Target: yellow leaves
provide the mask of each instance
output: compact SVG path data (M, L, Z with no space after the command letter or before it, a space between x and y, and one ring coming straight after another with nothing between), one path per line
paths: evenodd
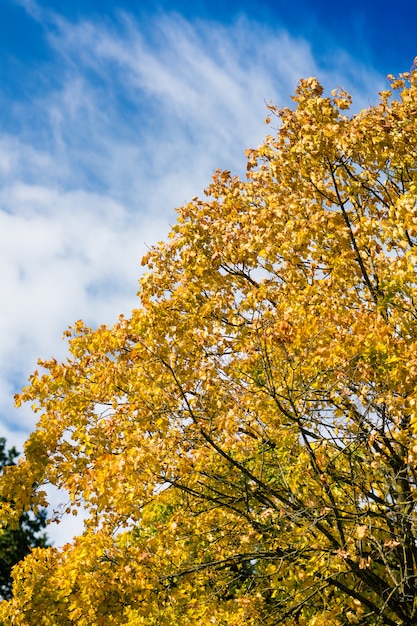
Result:
M370 556L366 557L361 557L359 560L359 569L363 570L368 569L370 568L372 561L370 557Z
M369 529L367 525L358 525L356 529L356 537L361 540L368 536L368 533Z
M340 110L345 110L351 107L352 97L344 90L339 88L339 89L332 90L331 95L333 96L333 100L335 104Z
M86 533L62 550L35 554L17 572L16 599L2 610L7 624L44 619L44 623L111 624L246 624L293 623L295 616L304 624L362 623L360 598L372 603L375 620L398 622L397 606L407 606L408 596L389 602L412 577L395 549L406 540L414 550L414 531L406 538L413 498L404 497L405 482L414 494L417 367L415 309L417 299L415 237L417 233L415 155L417 132L413 123L417 86L410 86L397 102L384 94L382 104L349 118L340 114L350 105L350 96L339 89L326 99L317 80L309 77L297 88L295 110L269 108L283 121L277 137L268 136L262 146L247 151L248 176L245 180L217 171L203 201L196 198L182 208L167 241L157 244L142 259L148 270L140 282L140 307L114 325L91 330L80 321L66 333L71 356L66 362L44 361L16 402L33 402L40 415L39 426L25 447L26 461L2 478L1 494L23 509L44 500L42 485L49 482L69 489L69 515L86 506ZM15 513L3 503L3 519Z

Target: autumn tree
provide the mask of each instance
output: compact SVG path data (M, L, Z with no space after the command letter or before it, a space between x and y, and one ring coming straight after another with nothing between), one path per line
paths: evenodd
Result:
M410 626L417 623L417 271L417 68L396 78L389 76L390 88L380 94L379 104L349 115L350 96L339 89L327 97L314 77L300 81L291 108L270 108L270 124L278 129L257 149L247 150L248 170L245 181L225 171L217 172L203 199L195 198L181 209L167 241L156 245L143 259L147 270L140 283L138 308L111 327L88 328L80 321L68 333L70 357L65 362L43 361L16 402L30 402L39 416L38 426L25 445L25 461L2 477L2 497L17 504L14 511L5 507L6 518L47 502L43 486L50 483L69 492L68 515L85 507L85 532L61 549L36 549L15 572L14 599L0 605L1 618L6 625L207 625L238 626L379 624Z
M11 596L12 583L11 572L13 567L26 556L27 556L34 547L44 547L48 546L46 534L42 532L46 525L46 510L42 509L35 516L29 512L23 512L19 517L17 527L7 525L0 530L0 597L8 600ZM15 461L19 454L15 448L6 449L6 438L0 438L0 474L5 467L15 465Z

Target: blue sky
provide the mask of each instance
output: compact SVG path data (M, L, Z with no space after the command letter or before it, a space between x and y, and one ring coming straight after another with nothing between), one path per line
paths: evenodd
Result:
M347 50L354 56L366 61L384 73L403 71L415 54L415 20L417 16L417 4L412 0L398 0L394 3L375 0L354 0L347 3L305 0L298 0L296 4L286 0L250 2L246 0L208 0L181 1L127 0L120 2L109 0L73 0L66 2L59 0L45 0L37 5L74 21L86 19L109 24L123 11L140 19L152 16L175 12L190 20L208 20L231 26L238 19L243 16L254 22L277 28L283 28L308 40L314 53L320 57L324 63L330 63L325 58L337 47ZM24 62L29 67L38 67L39 63L51 59L51 52L42 35L42 28L29 15L36 13L35 3L28 0L2 0L2 15L0 23L0 47L3 62L8 57ZM11 69L6 60L2 70ZM26 7L28 11L26 17L21 7ZM4 83L13 82L10 77Z
M245 170L244 149L260 144L265 134L266 102L287 105L300 77L315 75L329 90L340 85L351 91L357 110L377 101L377 91L386 88L386 74L409 70L417 53L415 30L417 5L414 1L329 3L304 1L290 2L215 0L208 2L77 0L0 0L0 434L20 449L36 420L28 407L15 411L12 397L36 367L37 357L65 358L65 343L60 339L66 327L81 318L93 326L114 321L120 312L127 314L135 305L141 258L148 246L166 237L170 224L175 223L175 207L202 193L217 166L241 173Z

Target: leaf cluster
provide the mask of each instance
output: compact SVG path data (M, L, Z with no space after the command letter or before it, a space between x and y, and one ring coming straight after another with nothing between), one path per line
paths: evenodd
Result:
M327 97L315 77L300 81L292 108L269 110L280 122L278 133L256 149L247 150L248 168L246 180L218 170L203 199L195 198L181 209L167 241L152 248L142 263L148 268L140 283L139 307L113 325L92 330L80 322L67 332L70 354L66 362L43 361L16 402L31 402L40 419L25 447L25 460L1 479L2 497L23 510L45 504L44 485L51 483L69 492L68 515L86 510L85 532L61 550L37 549L14 571L14 599L0 605L0 615L5 624L55 624L206 625L238 626L383 624L409 626L417 621L417 395L417 124L417 69L392 81L376 106L349 116L350 96L340 90Z
M24 512L20 514L17 525L13 524L7 524L1 529L0 536L0 596L4 599L10 599L12 595L12 578L11 574L13 567L27 556L33 548L38 547L44 548L48 545L46 534L41 532L46 526L46 512L43 508L35 515L30 512ZM6 440L0 437L0 473L6 468L15 465L15 460L18 456L18 453L14 447L6 450Z

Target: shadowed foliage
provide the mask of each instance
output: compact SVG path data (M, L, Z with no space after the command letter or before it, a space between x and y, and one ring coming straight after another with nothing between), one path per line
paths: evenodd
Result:
M0 596L6 599L10 598L12 594L12 585L11 570L17 563L27 556L34 547L44 547L48 546L46 534L40 532L46 527L46 510L40 510L36 515L26 512L22 513L19 519L19 523L16 527L6 526L0 535ZM19 454L14 447L6 451L6 438L0 438L0 473L7 466L15 465L15 461Z

